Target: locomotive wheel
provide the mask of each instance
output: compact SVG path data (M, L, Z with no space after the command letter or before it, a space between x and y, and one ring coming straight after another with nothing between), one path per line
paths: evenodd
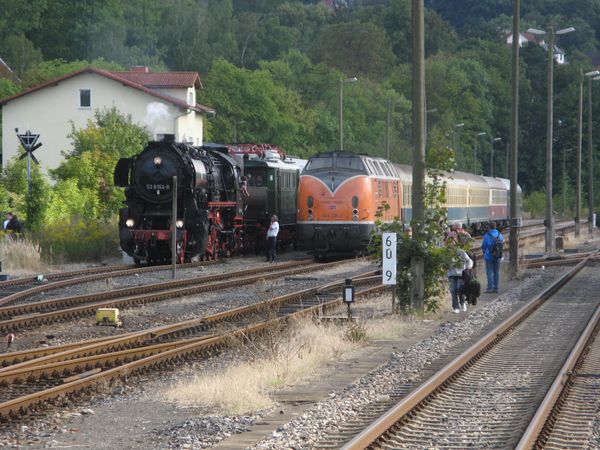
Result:
M137 267L140 267L141 263L140 259L138 258L133 258L134 265Z

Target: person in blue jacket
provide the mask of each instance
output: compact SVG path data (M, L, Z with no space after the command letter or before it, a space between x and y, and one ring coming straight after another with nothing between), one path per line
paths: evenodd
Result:
M503 235L499 231L495 222L491 222L489 226L489 230L484 236L481 248L484 254L484 259L486 264L487 286L485 293L497 293L499 288L500 270L500 265L502 258L502 254L504 239Z

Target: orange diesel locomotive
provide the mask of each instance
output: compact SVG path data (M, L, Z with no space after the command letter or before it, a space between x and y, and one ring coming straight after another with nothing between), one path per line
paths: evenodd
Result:
M297 222L297 238L299 247L314 251L316 255L342 253L362 253L366 251L376 219L386 222L400 217L400 210L402 202L401 182L391 163L385 159L343 152L331 152L312 156L301 175L297 200L298 209ZM383 203L389 204L390 208L386 210Z
M385 223L397 219L408 225L412 217L412 167L405 165L393 164L386 159L344 152L330 152L316 155L311 158L301 173L297 198L297 243L300 248L313 251L316 256L353 253L361 254L367 251L376 219ZM510 183L506 179L488 177L456 171L446 177L446 204L449 220L461 222L474 234L480 234L486 231L488 222L494 219L500 227L508 225L509 198L508 193ZM521 192L518 186L518 218L521 210Z

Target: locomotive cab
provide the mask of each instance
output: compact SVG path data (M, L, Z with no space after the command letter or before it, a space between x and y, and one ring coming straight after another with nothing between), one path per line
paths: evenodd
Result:
M297 207L298 211L297 231L299 247L314 251L316 255L340 253L361 253L365 251L370 241L375 216L378 207L383 207L381 197L372 202L373 185L367 165L363 156L345 152L332 152L317 155L309 160L300 178Z

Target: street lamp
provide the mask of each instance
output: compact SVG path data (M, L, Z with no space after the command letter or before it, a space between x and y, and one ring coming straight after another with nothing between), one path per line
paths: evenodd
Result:
M343 85L346 83L353 83L359 80L355 77L344 79L340 77L339 92L339 131L340 151L344 150L343 149Z
M474 148L474 161L473 166L474 164L473 173L475 173L478 171L477 156L477 149L479 141L479 137L482 136L484 136L488 133L484 132L480 132L476 134L476 140Z
M532 28L527 31L536 35L547 35L548 40L547 47L548 56L547 79L547 108L546 163L546 217L545 224L546 228L545 245L546 252L555 253L555 242L554 235L555 233L553 211L552 186L552 168L553 112L553 91L554 35L562 35L574 31L573 27L564 28L555 32L553 27L550 27L548 32Z
M583 83L585 77L595 77L600 75L600 71L596 70L585 73L580 69L579 86L578 115L577 148L576 159L576 190L575 197L576 195L575 216L574 220L575 222L575 237L580 237L581 202L581 170L582 148L583 113Z
M496 137L491 139L491 146L490 165L490 176L494 178L494 143L503 140L499 137Z
M234 120L234 143L237 143L237 125L245 123L245 120L241 119L242 120Z
M461 122L453 125L452 134L452 141L453 149L455 156L455 157L457 160L458 150L456 146L456 129L459 128L464 127L465 124Z
M592 233L595 225L594 220L594 201L593 178L593 149L592 126L592 81L599 80L598 71L593 71L585 74L588 78L588 211L588 231Z

